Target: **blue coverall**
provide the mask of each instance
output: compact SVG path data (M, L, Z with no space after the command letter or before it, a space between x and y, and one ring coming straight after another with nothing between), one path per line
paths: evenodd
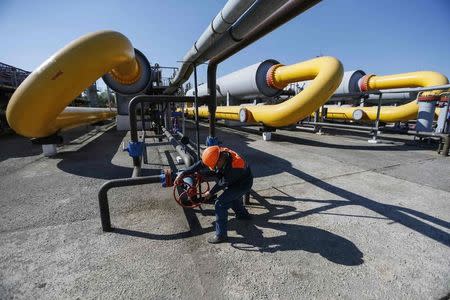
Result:
M217 178L216 185L210 190L210 194L213 195L221 190L225 191L216 199L215 206L216 226L215 224L216 234L219 237L227 237L228 209L231 208L235 213L237 217L245 217L249 215L249 213L243 205L243 196L250 191L253 184L253 176L249 166L246 164L244 168L232 168L232 158L230 154L226 152L224 152L226 156L224 164L222 168L211 173ZM201 160L182 172L182 175L190 175L203 169L209 169Z

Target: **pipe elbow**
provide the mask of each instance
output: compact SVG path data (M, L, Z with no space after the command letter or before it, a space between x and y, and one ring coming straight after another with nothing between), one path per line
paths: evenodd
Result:
M444 75L438 72L432 71L423 71L422 70L421 75L423 81L423 85L424 87L428 86L432 86L443 85L448 84L448 78ZM418 98L418 101L436 101L440 100L440 94L444 91L440 90L432 90L434 91L429 91L421 93Z
M86 88L103 75L113 69L128 63L134 60L134 50L129 40L119 32L111 31L100 31L83 36L69 44L54 54L36 69L17 89L11 98L6 111L8 123L17 133L27 137L44 137L52 134L65 127L65 123L58 122L59 115L63 112L64 108L68 105ZM79 124L86 124L86 120L99 115L94 112L86 112L86 117L79 118ZM77 124L70 123L71 128Z

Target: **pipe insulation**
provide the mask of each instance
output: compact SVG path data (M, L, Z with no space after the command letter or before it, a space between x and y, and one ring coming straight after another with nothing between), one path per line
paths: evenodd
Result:
M272 59L266 60L236 71L217 79L216 87L217 91L217 100L223 100L227 98L227 96L237 100L246 100L258 98L265 98L277 96L283 91L279 89L269 86L266 79L267 73L272 66L279 64L279 62ZM198 96L200 97L208 95L207 84L201 84L198 88ZM193 88L186 93L187 96L194 96L195 92Z
M167 94L171 94L175 92L179 86L189 78L193 70L192 64L197 63L201 55L225 33L231 26L256 0L229 0L222 9L211 22L191 48L185 55L182 60L182 64L174 79L173 79L170 87L164 92Z
M205 62L235 45L245 38L247 34L251 32L255 27L262 23L282 6L288 2L288 0L268 1L264 0L250 1L229 1L221 12L223 16L230 14L226 18L231 20L221 28L229 27L226 31L220 32L207 28L199 39L183 58L183 62L180 70L172 82L171 86L164 91L165 94L171 94L175 92L181 84L189 78L193 70L193 64L199 64ZM216 16L210 27L213 28L214 22L218 17ZM230 24L232 19L234 19L235 24ZM218 19L216 23L220 23Z

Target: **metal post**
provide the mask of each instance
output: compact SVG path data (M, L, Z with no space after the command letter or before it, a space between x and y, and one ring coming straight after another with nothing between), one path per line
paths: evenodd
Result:
M144 164L148 164L148 159L147 154L145 137L146 137L145 117L144 108L144 103L141 103L141 115L142 133L143 151L143 160Z
M198 102L198 89L197 72L196 65L194 65L194 85L195 93L194 97L195 113L196 134L197 154L197 158L200 159L200 140L199 125L199 121Z
M141 119L142 129L144 137L145 140L145 122L144 107L144 103L141 103Z
M314 123L318 123L319 121L319 109L317 109L314 114ZM315 124L314 125L314 132L315 132L319 131L317 130L320 129L320 126L319 126Z
M375 144L379 142L377 139L379 128L379 124L381 107L381 103L382 93L380 93L378 99L377 116L375 124L375 129L374 127L373 135L372 139L368 140L369 143L373 143Z
M182 105L182 134L184 137L185 133L185 113L186 105L184 102Z
M215 137L215 116L217 104L217 93L216 80L217 64L213 62L208 63L207 74L207 85L208 93L210 97L210 100L208 105L209 117L209 136L213 138Z

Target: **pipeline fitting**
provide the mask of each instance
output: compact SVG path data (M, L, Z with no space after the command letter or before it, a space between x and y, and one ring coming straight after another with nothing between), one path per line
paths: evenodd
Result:
M366 74L368 75L364 75L360 80L360 88L361 92L365 92L369 90L369 80L373 77L377 75L373 74Z
M164 169L162 170L161 171L160 180L162 187L172 187L173 185L174 179L176 178L177 174L176 174L170 169Z
M284 66L283 64L278 64L271 66L267 73L266 78L266 82L268 86L276 89L280 89L280 90L284 89L286 85L282 84L284 85L277 84L277 83L275 79L275 73L277 68Z
M141 67L137 60L131 63L137 65L133 68L136 68L136 71L130 76L124 75L116 69L112 69L109 73L114 80L120 83L125 85L129 85L134 83L138 81L142 72Z
M135 61L131 63L138 65L134 67L138 69L130 72L132 74L124 74L125 71L121 70L120 67L113 69L108 73L102 76L102 78L106 85L114 91L120 94L127 95L133 95L141 93L145 91L150 84L152 76L152 71L150 63L147 59L143 53L136 49L134 49L135 55Z
M217 137L209 136L208 136L206 140L206 146L208 147L213 146L221 144L220 143Z
M123 150L126 151L127 151L131 157L136 158L141 157L143 153L144 147L144 143L142 142L134 142L130 141L128 144L128 146Z
M427 94L429 95L420 95L417 99L418 102L427 102L440 101L441 97L442 96L436 95L431 95Z

